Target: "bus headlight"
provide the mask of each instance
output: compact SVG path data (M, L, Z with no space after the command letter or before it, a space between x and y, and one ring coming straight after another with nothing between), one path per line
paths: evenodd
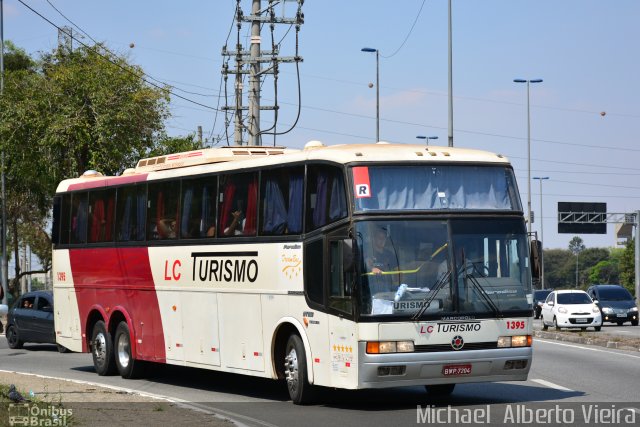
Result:
M413 341L371 341L366 343L366 352L369 354L380 354L397 353L414 352L414 345Z

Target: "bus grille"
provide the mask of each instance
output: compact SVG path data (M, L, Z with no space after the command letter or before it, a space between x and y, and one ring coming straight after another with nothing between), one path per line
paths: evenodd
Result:
M490 349L494 349L498 348L498 342L478 342L476 343L465 343L463 347L459 350L454 350L450 344L424 345L417 345L413 348L415 352L438 352L461 351L479 350Z

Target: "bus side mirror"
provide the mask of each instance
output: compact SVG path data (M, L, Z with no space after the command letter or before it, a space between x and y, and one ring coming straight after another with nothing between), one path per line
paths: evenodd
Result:
M531 242L530 255L531 265L532 279L536 280L540 280L541 276L542 264L542 242L538 240L532 240Z

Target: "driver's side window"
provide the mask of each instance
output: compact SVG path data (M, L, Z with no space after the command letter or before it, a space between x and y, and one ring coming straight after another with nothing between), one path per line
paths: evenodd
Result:
M352 292L352 285L354 280L353 273L353 253L352 242L349 238L342 240L329 241L330 257L329 290L329 307L350 314L353 312Z

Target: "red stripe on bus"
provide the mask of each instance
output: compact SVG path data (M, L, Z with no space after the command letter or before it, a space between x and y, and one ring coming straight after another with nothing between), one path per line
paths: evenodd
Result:
M126 311L125 316L131 319L132 344L136 358L161 362L166 362L164 335L158 300L149 261L148 248L93 248L91 249L69 249L70 261L83 333L90 336L91 332L85 330L91 307L115 307L110 314L111 318L120 310ZM83 351L87 351L86 341L83 341ZM118 325L109 325L113 332ZM138 344L138 339L143 339L142 344ZM104 319L108 325L110 319Z
M146 182L147 174L138 174L134 175L118 177L96 178L85 182L73 184L69 185L68 191L81 190L85 189L98 188L109 186L126 184L144 181Z

